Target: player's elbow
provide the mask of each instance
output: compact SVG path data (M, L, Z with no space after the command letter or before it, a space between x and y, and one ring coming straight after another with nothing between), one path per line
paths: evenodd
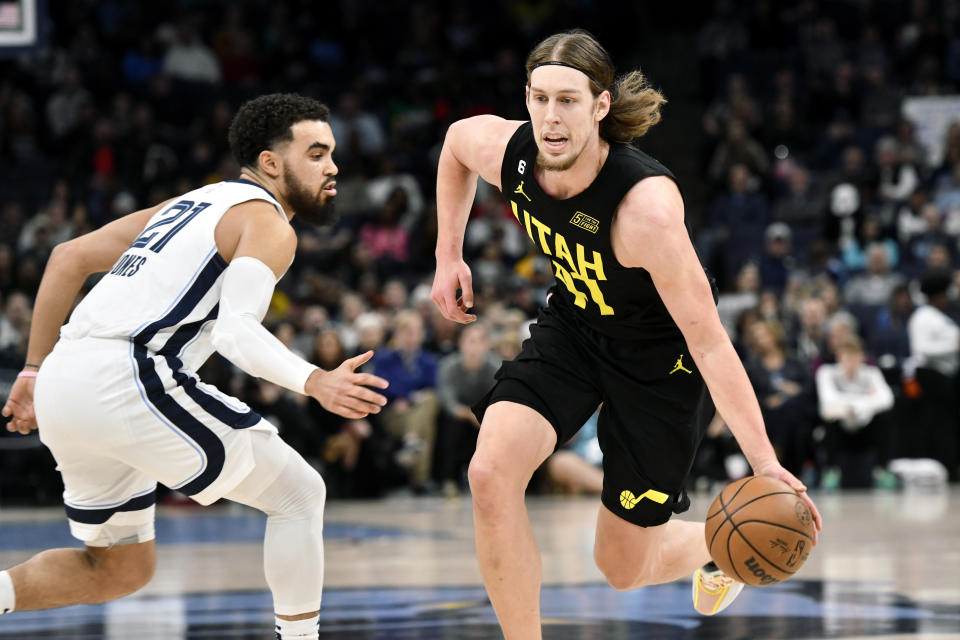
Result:
M211 333L211 343L215 350L228 359L234 361L238 359L239 353L239 341L237 336L242 327L242 320L234 314L227 314L218 318Z
M47 269L63 268L74 272L83 270L83 253L76 238L68 241L62 242L54 246L47 263Z

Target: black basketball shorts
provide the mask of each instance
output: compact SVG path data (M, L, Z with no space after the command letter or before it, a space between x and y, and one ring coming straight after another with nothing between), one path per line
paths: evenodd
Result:
M599 334L564 310L552 305L543 310L516 360L504 362L496 375L496 386L472 409L481 421L486 408L499 401L510 401L530 407L547 419L557 432L558 447L571 439L602 402L598 425L598 439L603 455L604 480L601 501L610 511L627 521L644 527L664 524L673 514L688 510L690 502L684 488L698 445L715 410L701 376L678 331L674 338L636 341L615 340Z

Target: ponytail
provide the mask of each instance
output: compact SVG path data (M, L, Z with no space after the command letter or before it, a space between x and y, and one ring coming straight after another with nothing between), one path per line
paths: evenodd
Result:
M609 112L600 123L600 136L609 141L628 143L646 134L649 129L661 120L660 108L667 101L663 94L649 85L644 75L638 69L616 78L610 90L612 98Z

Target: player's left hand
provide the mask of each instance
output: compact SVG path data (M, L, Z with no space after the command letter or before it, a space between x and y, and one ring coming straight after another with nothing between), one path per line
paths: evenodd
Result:
M12 386L10 393L1 413L5 417L11 418L7 425L7 431L18 432L25 435L38 428L37 427L33 401L35 378L29 377L18 377Z
M814 545L818 544L818 534L822 529L822 518L818 510L807 493L807 488L799 479L783 467L776 461L765 466L754 469L755 475L761 475L771 477L783 481L796 491L807 504L813 517L815 526L814 537Z

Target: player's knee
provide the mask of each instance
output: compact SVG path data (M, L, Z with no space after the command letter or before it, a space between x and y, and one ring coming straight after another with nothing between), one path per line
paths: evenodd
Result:
M314 521L321 524L325 505L327 490L324 481L320 474L311 469L312 473L304 474L299 480L299 485L296 491L296 501L291 506L289 515L298 515Z
M482 511L488 510L502 504L502 500L509 492L510 482L499 466L485 456L479 455L474 455L468 468L468 479L475 506Z
M636 589L650 584L645 568L646 564L642 557L638 558L634 557L624 558L608 552L606 553L595 546L594 551L594 562L612 588L621 591Z

